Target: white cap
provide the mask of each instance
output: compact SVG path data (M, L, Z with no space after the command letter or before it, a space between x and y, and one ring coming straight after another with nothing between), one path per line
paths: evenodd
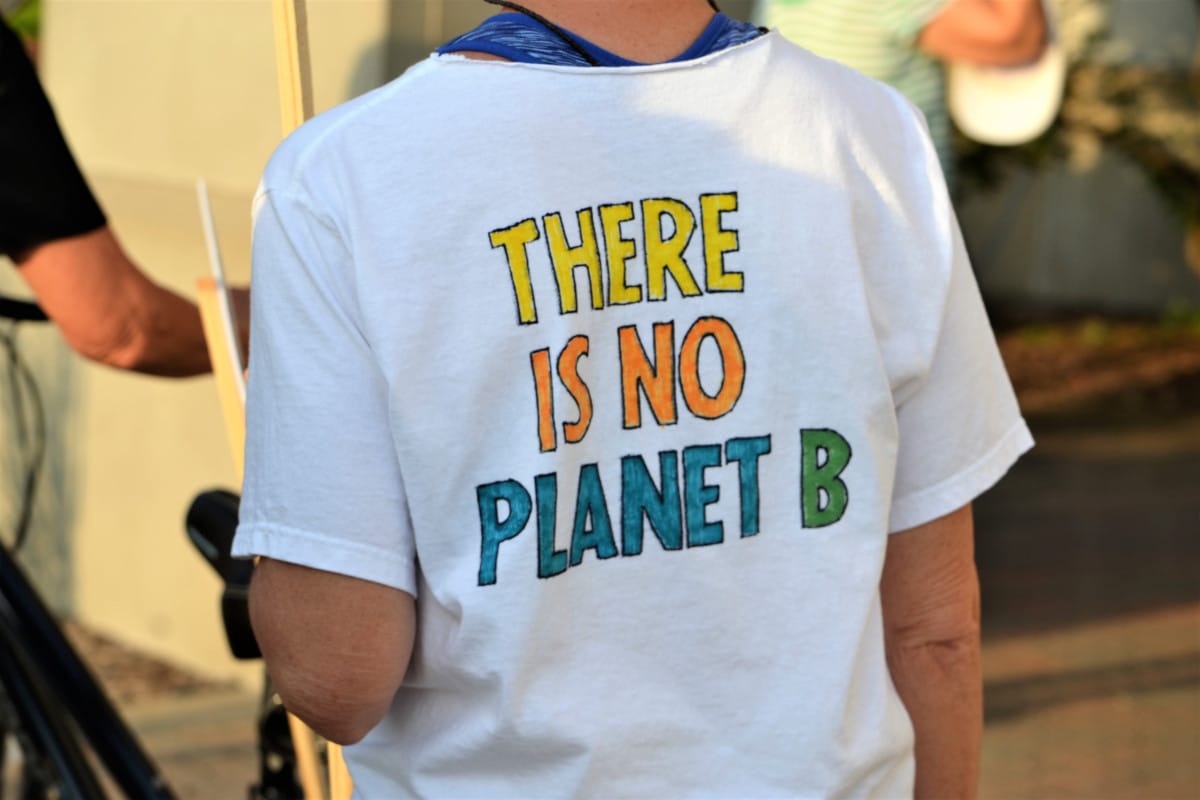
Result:
M990 67L958 62L949 63L947 77L947 107L953 121L965 135L981 143L999 145L1017 145L1033 140L1047 130L1056 117L1062 100L1067 65L1065 53L1054 34L1048 3L1042 3L1047 23L1047 45L1037 60L1030 64L1013 67Z

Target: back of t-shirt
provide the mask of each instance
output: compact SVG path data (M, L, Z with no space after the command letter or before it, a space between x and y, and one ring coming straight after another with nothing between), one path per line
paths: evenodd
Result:
M304 127L271 161L258 202L246 489L236 549L356 576L415 594L420 618L413 664L386 720L346 754L362 797L893 796L912 791L911 729L884 664L878 585L888 535L957 509L998 477L1028 442L973 284L933 153L916 114L895 92L770 36L713 56L679 64L612 69L546 67L434 57L392 84Z

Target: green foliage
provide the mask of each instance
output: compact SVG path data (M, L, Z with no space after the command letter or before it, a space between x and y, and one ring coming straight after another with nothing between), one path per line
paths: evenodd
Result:
M1171 332L1183 332L1195 334L1200 334L1200 307L1184 301L1179 301L1169 304L1162 317L1162 325L1165 330Z
M1140 64L1103 63L1094 56L1095 49L1106 42L1108 3L1091 0L1055 0L1060 37L1072 66L1067 79L1062 107L1054 125L1039 139L1015 148L989 147L960 137L957 142L959 157L958 172L965 190L993 187L1008 169L1019 167L1037 168L1064 163L1076 171L1087 171L1095 165L1105 148L1121 153L1139 165L1156 188L1187 224L1200 223L1200 63L1190 71L1155 68Z
M40 31L41 4L39 0L27 0L5 16L10 26L24 39L28 40L37 38Z
M1007 169L1017 165L1034 168L1064 162L1074 169L1084 172L1094 166L1104 148L1111 148L1136 162L1173 209L1187 222L1200 221L1200 79L1185 73L1154 69L1141 65L1079 64L1069 74L1063 106L1054 126L1039 139L1016 148L991 147L959 139L959 171L966 189L993 187Z

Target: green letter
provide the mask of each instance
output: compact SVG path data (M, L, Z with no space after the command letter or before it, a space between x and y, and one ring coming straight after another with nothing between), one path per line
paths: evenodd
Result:
M802 523L805 528L823 527L834 523L842 518L848 503L848 491L846 485L839 477L851 459L851 449L847 440L835 431L827 429L804 429L800 431L801 441L801 473Z

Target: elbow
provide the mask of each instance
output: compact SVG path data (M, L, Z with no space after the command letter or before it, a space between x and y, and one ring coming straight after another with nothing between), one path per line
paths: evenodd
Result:
M62 329L68 345L78 354L91 361L122 370L140 371L148 366L150 352L149 338L135 320L128 316L114 318L105 326L92 330L76 330L71 326L63 325Z
M110 367L125 371L142 372L155 372L155 365L150 357L150 349L147 337L135 331L134 334L107 348L92 357L96 361Z
M378 724L378 720L368 723L353 719L337 718L322 716L308 716L296 712L292 712L318 735L330 742L347 747L358 743ZM285 707L291 712L291 707L285 703Z
M384 585L263 557L255 568L249 595L250 621L271 678L284 706L327 740L346 745L358 742L382 721L403 681L412 652L415 610L412 596Z
M979 634L977 629L956 636L888 641L886 649L886 662L895 687L906 707L912 712L914 706L929 704L964 709L981 708L982 684L982 660Z
M898 639L889 646L890 655L889 659L901 662L918 659L937 665L942 672L952 672L962 665L969 665L977 660L981 641L978 625L971 628L964 628L955 634L936 637Z
M59 325L69 346L78 354L91 361L120 370L158 376L183 377L209 372L210 367L198 315L189 304L164 293L165 303L172 303L167 311L160 308L157 300L140 297L125 297L102 323L87 327L66 319L61 320ZM150 284L152 292L158 290Z
M382 720L390 704L391 697L372 694L344 679L337 682L308 675L290 674L286 671L270 670L272 680L285 708L320 736L339 745L348 746L358 743Z
M950 679L952 676L979 672L981 656L981 639L978 612L967 611L952 618L943 618L933 625L920 625L888 630L885 637L887 660L894 675L916 673L928 678Z
M978 587L972 570L967 580L950 581L946 586L930 585L930 595L942 601L899 618L885 618L885 642L888 662L902 668L920 663L919 669L941 674L951 674L963 669L978 669L980 657L981 637L980 607Z
M361 741L377 723L368 725L340 723L321 727L312 726L315 731L325 739L341 746L346 747L356 744Z

